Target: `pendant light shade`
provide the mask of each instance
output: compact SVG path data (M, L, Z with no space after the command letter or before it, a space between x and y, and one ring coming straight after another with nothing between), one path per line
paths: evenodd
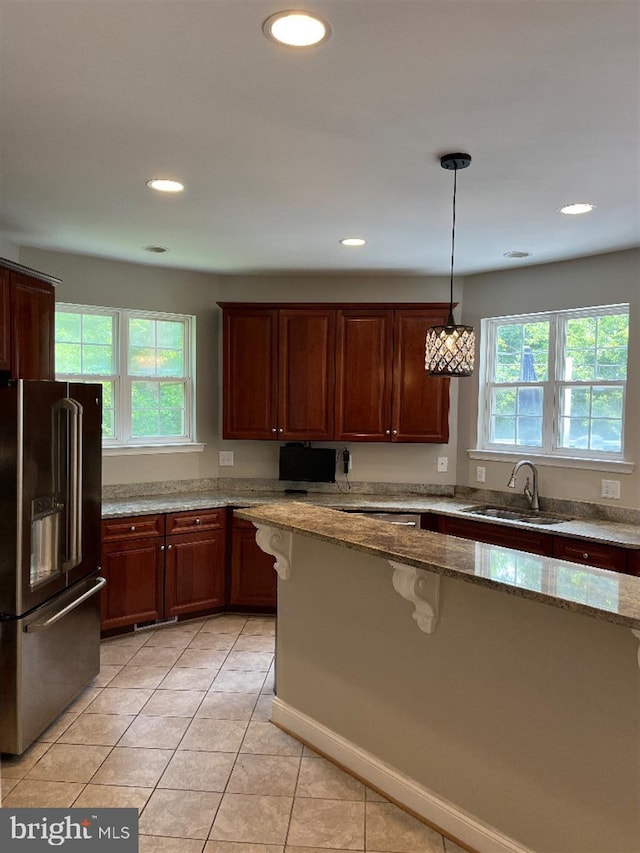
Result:
M428 375L463 377L472 375L474 367L475 353L475 335L473 327L455 324L453 313L453 291L456 209L457 171L468 167L471 163L471 156L462 152L441 156L441 168L454 171L450 285L450 299L449 312L446 324L429 327L426 332L425 351L425 369Z

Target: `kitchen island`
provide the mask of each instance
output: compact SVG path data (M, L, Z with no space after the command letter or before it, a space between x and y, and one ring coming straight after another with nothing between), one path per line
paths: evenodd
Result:
M450 836L484 853L531 850L543 853L638 853L640 835L638 822L640 673L638 657L640 630L640 579L426 531L398 529L386 523L289 501L237 512L256 525L259 545L274 556L278 574L277 691L272 720Z

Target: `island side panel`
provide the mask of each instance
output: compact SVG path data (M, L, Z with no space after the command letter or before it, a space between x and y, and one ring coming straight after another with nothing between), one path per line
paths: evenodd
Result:
M626 628L450 578L442 578L439 621L433 635L421 632L412 618L413 605L393 591L391 566L386 560L294 534L291 579L279 582L277 698L417 781L420 785L538 853L638 853L640 675L636 640Z

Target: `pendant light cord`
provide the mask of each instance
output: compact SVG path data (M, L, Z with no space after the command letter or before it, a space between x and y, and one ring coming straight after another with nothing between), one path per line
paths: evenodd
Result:
M454 272L454 260L455 238L456 216L456 204L457 182L457 166L454 166L454 180L452 214L451 256L450 279L450 302L449 317L446 325L453 325L453 294Z

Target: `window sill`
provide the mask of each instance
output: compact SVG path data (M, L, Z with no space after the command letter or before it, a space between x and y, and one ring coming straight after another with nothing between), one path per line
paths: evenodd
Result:
M540 466L557 467L621 473L632 473L634 469L634 463L621 460L608 460L588 459L581 457L543 455L524 448L521 452L512 450L501 451L497 450L471 449L467 450L469 458L474 459L508 462L516 462L526 458Z
M148 445L104 446L102 449L102 456L139 455L202 452L206 445L203 443L189 443L185 444L166 444Z

